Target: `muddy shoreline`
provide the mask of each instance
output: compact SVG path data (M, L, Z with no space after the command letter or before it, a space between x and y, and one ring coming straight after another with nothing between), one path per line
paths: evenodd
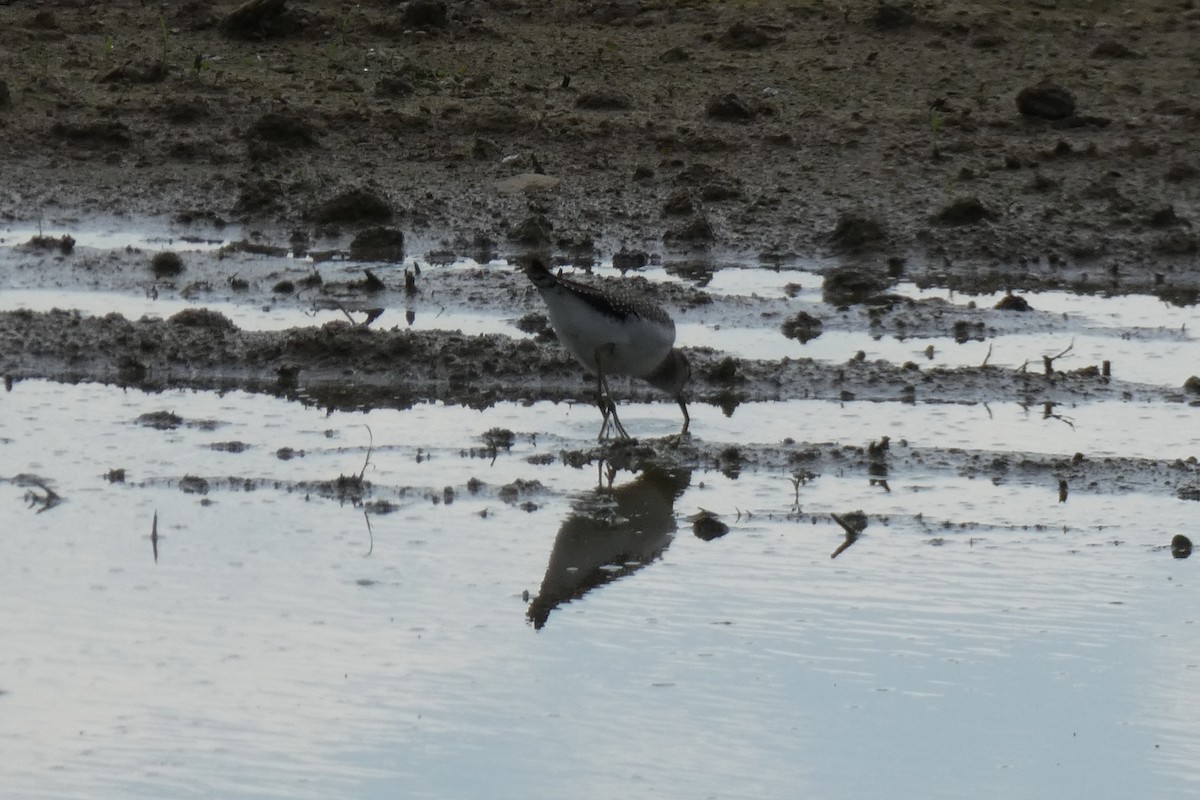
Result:
M84 220L97 214L154 217L207 227L233 223L288 229L300 243L378 223L440 240L459 251L546 252L572 258L606 258L619 249L688 259L716 250L770 258L827 254L883 272L889 260L915 277L961 288L1087 287L1105 291L1195 290L1200 176L1193 146L1200 123L1194 91L1200 11L1189 5L1100 9L1068 0L1021 3L835 4L424 2L398 4L266 3L271 12L235 18L233 4L183 3L165 13L131 2L0 7L0 40L9 56L1 68L6 191L0 198L0 218L22 222ZM1070 107L1022 115L1016 101L1022 90L1048 81L1062 88ZM350 190L363 202L330 204Z

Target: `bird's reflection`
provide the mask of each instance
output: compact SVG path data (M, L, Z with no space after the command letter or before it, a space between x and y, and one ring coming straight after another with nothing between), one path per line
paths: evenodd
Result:
M552 610L562 604L581 597L596 587L633 573L659 557L669 545L677 528L674 504L690 483L691 471L687 469L650 466L630 482L611 488L611 471L608 488L599 488L579 498L558 533L538 595L530 603L526 617L539 630L545 625Z

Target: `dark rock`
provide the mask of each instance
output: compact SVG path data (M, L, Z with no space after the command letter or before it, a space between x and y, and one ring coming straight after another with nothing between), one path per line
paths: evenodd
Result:
M1183 388L1186 392L1197 395L1200 395L1200 376L1192 375L1183 383Z
M311 122L299 114L284 110L267 112L254 121L246 131L246 138L266 142L288 148L304 148L317 146L317 130Z
M788 338L797 339L803 344L820 336L823 330L823 320L801 310L793 317L785 321L781 327L783 335Z
M1173 557L1177 559L1186 559L1192 554L1192 543L1188 537L1181 534L1177 534L1172 538L1171 545L1171 552Z
M310 210L307 218L319 224L358 223L387 222L392 219L394 212L389 202L375 192L360 188L353 188L340 193Z
M153 256L151 260L151 269L157 278L169 277L178 275L184 271L184 265L181 256L177 253L173 251L160 251Z
M1044 83L1022 89L1015 98L1019 113L1028 117L1052 120L1066 119L1074 115L1076 106L1074 97L1067 89L1055 84Z
M986 208L978 198L974 197L957 198L945 207L932 219L936 222L948 225L962 225L973 224L995 215Z
M887 238L886 231L882 223L875 219L854 213L843 213L839 218L834 230L829 235L830 244L836 250L843 252L855 252L881 245Z
M416 28L428 29L433 28L445 28L449 23L447 4L441 0L413 0L405 6L401 15L401 21L404 25Z
M628 96L616 91L595 91L581 93L574 102L577 109L602 111L615 110L625 110L632 107L632 103Z
M1132 59L1143 58L1143 56L1125 45L1114 40L1106 40L1096 45L1091 53L1091 57L1096 58L1119 59Z
M209 490L209 482L204 478L197 476L186 475L179 479L179 488L185 493L205 495Z
M676 46L664 51L659 57L659 61L663 63L681 63L691 60L690 54L681 47Z
M384 227L375 227L363 231L356 235L350 244L349 249L351 259L361 261L377 261L398 262L404 260L404 235L399 229Z
M295 292L295 285L293 281L284 279L278 282L272 287L272 292L279 294L291 294Z
M732 92L712 98L706 106L706 114L709 118L721 120L745 122L754 119L757 113Z

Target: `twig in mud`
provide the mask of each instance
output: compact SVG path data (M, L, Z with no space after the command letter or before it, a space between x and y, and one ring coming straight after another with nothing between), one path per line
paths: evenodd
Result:
M152 529L150 537L153 552L154 562L157 563L158 559L158 547L159 535L157 529L157 511L155 510L152 523Z
M1043 355L1043 360L1045 375L1050 376L1054 374L1053 362L1058 359L1064 356L1072 350L1074 346L1074 337L1066 349L1053 356L1049 356Z
M369 464L373 449L373 433L368 425L363 425L368 430L369 438L369 443L368 448L362 469L359 474L358 478L361 483L363 479L367 468Z
M1060 414L1052 412L1052 410L1056 403L1048 402L1043 403L1043 419L1056 419L1068 425L1074 431L1074 425L1072 420Z
M373 532L372 528L367 510L364 507L364 517L367 526L369 537L369 547L368 552L363 557L369 557L373 552Z
M988 362L992 353L993 348L993 344L989 342L989 346L980 368L984 368L988 366Z
M36 491L30 490L25 493L24 498L29 508L40 506L35 513L40 514L58 505L63 502L63 498L47 485L44 480L33 474L22 473L9 480L15 485L23 487L33 487L37 489L41 489L44 495L39 495Z
M850 513L844 518L831 512L830 516L845 530L845 541L839 545L831 555L831 559L835 559L839 555L855 543L867 525L866 515L859 511Z

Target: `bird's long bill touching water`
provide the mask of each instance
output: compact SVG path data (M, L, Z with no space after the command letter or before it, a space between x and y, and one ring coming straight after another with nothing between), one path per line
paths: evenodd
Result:
M690 422L684 392L691 375L689 360L675 345L675 325L670 316L658 305L621 288L601 289L554 274L538 259L531 259L523 269L544 299L551 324L564 347L597 378L598 403L603 417L599 439L604 439L611 425L620 438L630 438L619 419L607 379L611 375L624 375L640 378L675 398L683 413L684 423L679 435L686 435Z

